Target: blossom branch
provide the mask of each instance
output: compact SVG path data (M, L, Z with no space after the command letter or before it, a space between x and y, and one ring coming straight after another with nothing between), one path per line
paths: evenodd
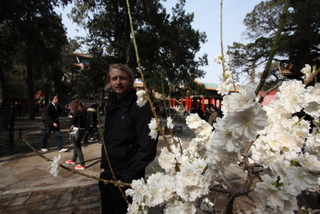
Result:
M92 179L104 182L105 183L111 183L117 185L131 186L131 184L127 183L125 183L118 181L107 180L96 177L97 176L88 175L84 173L74 170L71 169L61 164L59 164L60 167L75 174L76 174ZM52 160L48 158L41 153L36 150L24 137L23 140L38 156L44 159L49 162L52 162Z
M141 76L141 80L143 83L144 90L146 91L146 97L151 108L151 110L157 123L158 127L158 129L163 137L165 144L168 150L171 152L171 149L169 145L168 141L165 136L165 133L162 127L159 119L154 109L154 106L152 101L150 97L149 91L145 81L144 74L142 70L139 54L134 31L132 22L132 18L131 13L129 0L126 0L128 11L128 13L130 25L132 36L133 43L135 51L137 64L138 64L139 72Z
M309 78L309 79L305 81L305 85L308 86L316 77L320 72L320 68L318 68Z

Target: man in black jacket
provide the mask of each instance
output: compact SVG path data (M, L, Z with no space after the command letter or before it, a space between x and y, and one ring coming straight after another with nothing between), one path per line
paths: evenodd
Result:
M44 115L45 121L44 119L45 127L45 131L42 140L41 145L41 149L44 153L48 151L47 146L47 142L49 138L51 131L53 131L55 135L58 146L59 153L60 152L65 152L69 149L63 147L63 140L60 131L59 123L59 119L58 116L62 109L61 108L58 103L58 97L57 95L53 95L52 97L51 95L51 101L47 106Z
M109 101L106 109L104 139L107 153L105 153L104 146L102 146L101 168L101 173L100 178L108 180L114 180L111 172L113 171L117 181L121 181L126 183L130 183L135 179L139 179L145 176L145 169L148 164L153 161L156 155L156 150L157 140L152 139L149 135L150 130L148 126L153 116L149 103L139 108L136 102L137 98L136 91L133 87L134 81L134 75L130 68L121 64L115 64L110 67L107 76L107 84L112 90L109 97ZM113 184L106 184L100 181L99 186L101 193L102 213L115 214L123 214L127 213L127 204L119 190L119 188ZM123 193L127 188L121 186ZM109 164L105 155L108 155ZM112 171L109 165L111 165Z

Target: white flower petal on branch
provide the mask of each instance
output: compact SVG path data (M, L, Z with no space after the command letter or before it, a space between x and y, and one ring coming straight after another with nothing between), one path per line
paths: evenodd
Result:
M312 101L314 102L310 102L305 105L303 105L304 107L304 111L311 116L311 117L316 118L320 117L320 102L318 102Z
M143 202L147 191L146 190L146 184L143 178L140 179L131 181L133 182L131 184L131 189L127 189L125 193L126 193L127 196L132 196L132 198L133 202L139 204Z
M305 100L308 102L310 101L317 102L319 103L320 101L320 83L316 83L315 86L308 86L307 88L307 92Z
M173 129L174 127L173 122L171 117L169 117L171 116L167 117L167 126L169 129Z
M316 155L311 155L308 153L300 153L297 158L296 160L298 161L301 166L309 171L320 172L320 161Z
M310 65L309 64L305 64L305 67L300 70L301 72L301 73L305 74L301 77L305 79L303 80L308 80L308 79L312 74L312 69Z
M143 89L139 90L136 92L137 97L137 101L136 102L139 107L141 107L145 105L147 103L146 94L145 90L141 90Z
M176 164L177 164L176 162L175 155L173 153L169 152L167 148L165 147L164 146L161 150L160 154L158 158L158 160L160 167L162 167L166 172L170 174L174 172Z
M233 84L225 82L222 82L218 84L218 88L216 89L218 93L219 94L224 95L228 94L231 89L232 89L233 85Z
M158 125L155 118L152 118L149 124L148 125L148 126L150 130L149 136L153 139L157 139L158 135Z
M236 132L237 133L233 135L237 135L241 136L242 135L249 140L253 140L255 139L257 135L257 131L262 130L268 125L266 112L263 110L260 104L256 103L257 104L253 106L249 108L248 108L241 112L237 112L233 111L229 113L226 117L227 122L226 126Z
M58 163L61 158L61 157L60 153L59 155L54 157L53 160L50 165L50 171L51 175L56 176L58 175L59 171L60 168L59 163Z

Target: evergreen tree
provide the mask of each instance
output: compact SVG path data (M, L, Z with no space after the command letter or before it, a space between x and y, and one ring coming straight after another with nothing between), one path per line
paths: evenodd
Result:
M273 61L280 62L280 69L288 69L292 72L289 78L300 79L302 75L300 71L305 64L316 65L318 68L320 64L320 38L319 34L320 24L320 1L316 0L308 0L304 1L291 1L291 6L287 15L287 21L281 36L281 41L278 47ZM244 23L248 29L244 32L247 38L255 41L246 45L239 43L235 43L230 47L228 52L231 56L234 67L240 69L240 72L251 72L253 68L266 62L276 33L279 22L284 0L273 1L263 1L256 6L252 12L247 14Z
M33 120L35 115L33 109L34 97L34 93L40 89L37 84L41 82L47 85L51 92L59 93L62 75L61 64L61 49L66 43L66 33L62 23L61 17L54 12L54 7L67 4L71 0L35 0L25 1L14 0L7 1L6 10L2 17L0 28L2 39L0 42L1 51L0 72L10 74L14 72L14 67L18 69L20 73L24 75L24 82L26 85L29 104L29 119ZM13 43L8 43L10 41Z
M206 35L196 30L192 29L191 24L193 20L193 14L186 14L183 8L185 4L181 1L174 7L172 16L168 14L159 0L153 0L147 1L139 0L137 1L130 1L131 12L141 61L144 71L146 80L151 88L162 93L169 94L169 90L172 86L185 85L186 88L195 86L194 79L201 77L205 74L199 67L207 64L207 54L195 60L195 55L200 49L202 43L206 42ZM93 56L105 62L104 73L108 68L108 64L115 63L122 63L126 64L134 70L136 77L140 77L137 68L137 64L133 45L131 39L131 32L128 17L126 0L106 0L97 2L92 0L77 0L71 14L73 21L85 27L90 34L85 38L86 45L88 45ZM164 77L163 83L166 90L163 93L160 81ZM98 74L97 78L101 79Z

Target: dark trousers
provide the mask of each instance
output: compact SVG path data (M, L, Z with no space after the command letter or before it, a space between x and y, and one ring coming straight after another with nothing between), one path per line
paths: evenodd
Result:
M75 142L74 140L73 147L73 156L71 160L75 162L76 162L77 158L79 158L80 164L81 166L85 166L84 157L82 152L81 143L82 140L84 136L85 132L85 130L79 130L79 137Z
M53 131L55 135L57 143L58 148L60 151L63 147L63 142L62 137L60 132L60 128L58 126L57 128L52 126L47 127L46 125L45 130L42 140L41 144L41 148L46 148L47 146L47 142L50 136L51 131Z
M118 187L113 184L105 184L104 182L100 181L99 182L99 187L101 194L101 200L102 214L126 214L128 206L120 191ZM122 189L125 195L125 190L129 188L126 187L124 188L122 188ZM132 201L130 197L127 197L129 202L131 203L131 201Z
M94 138L94 134L97 132L98 132L98 131L97 127L90 127L88 131L87 129L84 139L84 142L88 142L88 138ZM98 135L98 140L100 140L99 132Z

